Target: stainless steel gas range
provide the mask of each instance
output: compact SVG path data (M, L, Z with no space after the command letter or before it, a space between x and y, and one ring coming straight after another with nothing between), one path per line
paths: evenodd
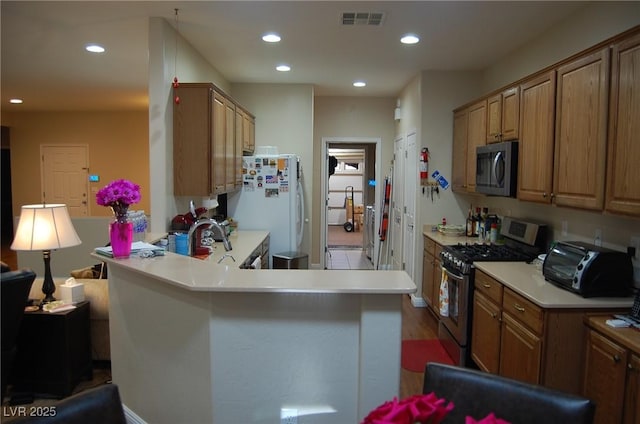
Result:
M442 270L441 293L441 298L448 300L448 306L441 308L441 318L438 331L441 344L458 365L470 366L471 326L475 269L473 263L481 261L517 261L530 262L541 252L546 249L546 225L505 217L500 231L505 241L502 245L492 244L461 244L444 246L441 255Z

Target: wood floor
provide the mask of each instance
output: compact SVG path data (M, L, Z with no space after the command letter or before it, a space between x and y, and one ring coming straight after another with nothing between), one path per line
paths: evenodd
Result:
M417 308L413 306L409 295L403 296L402 315L402 340L413 339L431 339L437 337L437 322L426 308ZM419 373L411 372L401 368L400 399L413 395L422 393L424 373Z

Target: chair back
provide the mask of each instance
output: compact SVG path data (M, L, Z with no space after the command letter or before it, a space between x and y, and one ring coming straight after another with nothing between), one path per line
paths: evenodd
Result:
M83 391L62 400L51 405L55 407L55 416L39 417L41 416L25 416L10 422L15 424L127 424L126 416L122 404L117 385L113 384L104 384L99 386Z
M9 380L17 348L17 340L22 319L24 315L24 309L27 304L30 290L36 275L32 270L24 269L25 270L12 271L0 273L1 319L1 372L2 396L4 396Z
M446 417L443 423L464 423L466 415L479 420L493 412L497 417L513 423L524 424L532 423L557 424L592 424L596 405L588 399L570 394L476 370L435 363L427 363L425 370L423 393L427 394L433 392L438 396L454 403L455 407Z

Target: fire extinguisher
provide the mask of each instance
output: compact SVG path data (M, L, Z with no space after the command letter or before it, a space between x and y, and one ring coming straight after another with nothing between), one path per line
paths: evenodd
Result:
M420 179L424 179L428 178L428 167L429 151L427 147L421 149L420 158L420 165L419 169L420 173Z

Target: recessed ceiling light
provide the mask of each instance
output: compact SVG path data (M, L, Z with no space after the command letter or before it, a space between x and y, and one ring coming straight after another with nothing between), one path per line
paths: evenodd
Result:
M269 43L275 43L281 41L281 37L278 34L274 33L268 33L263 35L262 40Z
M365 87L366 85L367 84L363 81L355 81L353 84L354 87Z
M291 68L289 65L283 64L282 65L278 65L276 68L277 71L283 72L287 72L291 70Z
M23 102L23 100L18 98L13 98L8 101L12 104L22 104Z
M406 34L400 39L401 43L406 44L415 44L419 42L420 40L418 36L414 34Z
M99 45L95 44L89 44L85 46L85 48L86 50L93 53L103 53L105 50L105 48Z

